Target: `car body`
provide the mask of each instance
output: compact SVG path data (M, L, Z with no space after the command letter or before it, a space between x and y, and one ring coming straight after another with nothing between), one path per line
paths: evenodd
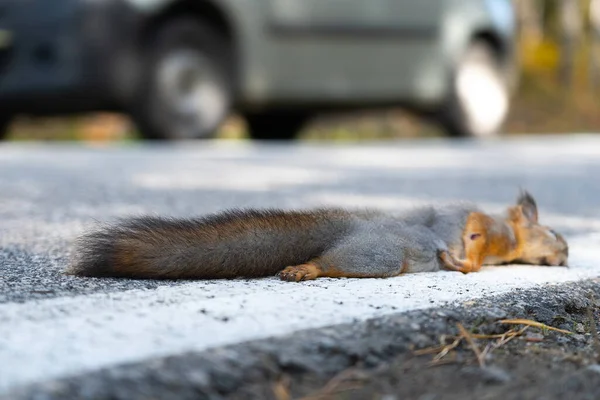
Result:
M469 46L476 41L488 44L503 71L514 70L514 18L509 0L147 0L1 0L0 5L0 103L5 120L16 114L54 114L101 110L126 111L145 119L149 112L136 113L137 103L145 101L143 89L156 74L148 72L148 65L160 59L147 56L154 50L157 33L171 22L184 19L211 28L207 38L218 37L223 62L212 69L227 70L217 81L224 81L224 112L235 111L267 121L290 121L294 117L328 109L397 105L427 114L446 109L454 83L452 76ZM218 123L192 131L187 137L208 137L218 128ZM171 138L166 124L149 137ZM192 46L200 51L206 41Z

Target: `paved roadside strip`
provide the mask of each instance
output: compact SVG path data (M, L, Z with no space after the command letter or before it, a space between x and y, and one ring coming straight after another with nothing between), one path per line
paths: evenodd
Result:
M0 394L23 386L89 372L126 363L138 363L148 360L250 341L291 334L296 331L365 321L374 318L443 306L458 306L466 301L505 294L518 289L530 289L600 277L600 260L599 235L570 238L570 268L558 268L523 266L489 267L478 273L466 275L449 272L417 274L388 279L325 279L297 284L281 282L276 279L194 282L174 287L162 287L149 291L137 290L30 301L19 304L9 303L0 306Z
M413 349L437 346L442 335L456 334L456 323L461 322L466 327L478 327L490 333L496 332L498 319L525 318L554 325L561 319L561 329L570 329L576 320L585 323L590 307L597 307L600 296L600 279L540 286L470 301L451 306L428 308L347 323L329 327L302 330L285 335L199 351L189 351L170 356L112 366L92 371L79 371L71 376L19 387L0 395L1 400L49 399L125 399L130 400L156 398L199 399L274 399L273 388L274 382L294 382L294 390L312 394L335 376L356 367L384 369L398 357L402 357L414 366L415 360L410 360ZM422 379L406 374L406 363L390 377L406 391L423 393L428 398L445 398L442 386L423 384L423 375L428 371L435 376L427 382L446 381L450 377L472 391L476 389L490 398L531 399L593 399L600 395L600 375L596 371L598 364L575 368L563 368L562 363L570 364L569 354L559 355L562 348L575 349L575 355L592 340L589 333L566 335L550 331L544 335L548 354L556 354L547 368L554 371L555 381L543 381L546 371L536 370L544 384L534 384L525 376L515 375L517 390L500 386L500 391L510 392L511 396L489 397L489 378L497 380L497 372L475 371L468 365L449 375L447 370L428 369L424 359L413 373ZM562 370L570 370L569 375L561 375ZM360 394L350 398L363 399ZM507 379L517 372L510 371ZM526 388L529 395L520 392Z

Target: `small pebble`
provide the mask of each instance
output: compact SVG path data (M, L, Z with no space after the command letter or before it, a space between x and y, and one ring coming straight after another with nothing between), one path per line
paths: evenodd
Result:
M597 373L600 374L600 364L592 364L594 365L589 365L586 369Z
M577 341L584 342L586 341L586 339L585 335L578 334L575 334L571 335L571 337L572 339Z
M540 342L544 340L544 335L540 333L536 332L527 332L526 336L526 340L528 341L535 342Z

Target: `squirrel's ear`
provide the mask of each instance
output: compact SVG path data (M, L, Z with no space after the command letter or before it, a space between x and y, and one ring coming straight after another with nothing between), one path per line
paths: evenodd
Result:
M525 218L531 222L538 223L538 211L536 202L532 195L525 190L521 190L518 198L517 203L520 207Z

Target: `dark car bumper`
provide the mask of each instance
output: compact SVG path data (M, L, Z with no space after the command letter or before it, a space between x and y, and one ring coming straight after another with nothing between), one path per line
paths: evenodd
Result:
M77 0L32 0L25 2L21 0L0 1L0 39L4 36L5 40L0 42L3 46L0 50L0 106L13 112L44 113L68 112L98 108L114 108L128 92L127 82L123 82L123 71L128 59L136 59L132 53L136 51L137 30L141 23L141 16L120 0L91 1Z

